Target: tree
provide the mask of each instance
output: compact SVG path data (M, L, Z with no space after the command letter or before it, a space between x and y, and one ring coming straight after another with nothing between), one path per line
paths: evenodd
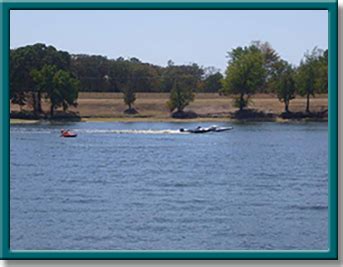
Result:
M111 77L110 75L110 61L106 57L95 55L86 55L81 54L77 55L72 55L71 66L72 73L80 80L82 91L98 92L107 92L111 90L110 80L107 78Z
M197 91L199 90L202 79L204 72L204 70L196 64L195 63L188 65L176 65L168 63L168 66L162 71L161 76L161 80L160 85L162 92L171 92L172 89L175 81L184 80L186 76L187 78L188 83L192 83L192 90Z
M67 110L69 106L78 106L76 101L78 97L78 93L80 85L80 82L72 76L69 72L62 70L58 70L56 74L54 75L53 82L55 89L52 93L50 97L50 101L53 106L53 109L62 106L64 111L68 111Z
M128 104L128 110L124 111L130 113L134 112L134 109L132 109L132 104L135 102L136 98L135 92L133 86L127 85L129 86L125 86L123 90L124 98L124 102L127 106Z
M167 104L171 112L173 112L176 108L176 112L183 112L184 108L191 102L194 100L194 94L192 91L192 87L193 83L192 79L186 76L182 77L179 77L179 80L175 80L173 86L173 87L170 93L170 98Z
M310 111L310 95L314 96L315 94L315 72L314 67L312 62L308 61L307 63L301 63L301 64L298 69L297 74L297 85L299 93L302 96L306 96L307 99L306 104L306 112L309 113Z
M324 72L321 68L321 58L323 55L323 51L315 47L311 53L306 53L304 60L301 61L300 65L297 70L296 81L297 88L301 96L306 96L307 101L306 102L306 112L309 113L310 111L310 96L315 96L315 94L321 92L322 87L327 87L327 70L324 69Z
M32 77L36 84L37 88L45 93L46 97L50 102L50 116L53 117L55 109L62 106L65 112L70 105L76 106L77 105L76 101L78 97L78 92L80 84L78 80L73 77L69 72L59 69L54 65L44 65L42 69L38 70L33 70L31 73Z
M318 68L317 66L318 71L318 75L316 81L316 86L314 87L318 88L318 93L328 93L328 50L326 49L323 53L322 55L319 55L318 60Z
M264 59L263 55L260 50L256 49L256 47L252 46L243 48L239 47L229 52L229 64L226 70L226 76L223 81L223 87L222 91L225 95L229 95L233 94L236 95L234 104L241 111L248 105L249 98L265 84L266 75L266 71L264 67Z
M54 65L61 69L69 70L70 64L70 55L66 52L58 51L52 46L47 46L44 44L39 43L32 45L30 45L11 50L10 55L10 73L11 99L12 103L23 104L27 102L27 96L30 95L34 112L37 114L42 112L41 104L42 92L36 85L31 76L31 71L35 69L39 70L45 65Z
M130 75L129 84L134 88L136 92L157 92L160 86L159 82L160 82L159 76L157 71L152 65L148 64L135 64L130 66Z
M154 66L149 64L142 63L137 59L132 59L126 63L125 68L121 68L121 70L117 70L112 76L119 75L114 79L116 82L116 86L121 87L124 95L124 101L128 108L125 112L130 113L136 113L137 111L131 107L136 99L136 92L152 92L158 90L159 80L158 74ZM117 74L121 73L121 75Z
M124 87L130 86L129 85L131 66L132 64L126 60L122 58L118 58L117 60L111 60L109 66L109 78L111 89L111 91L118 92L122 92Z
M203 91L206 92L217 93L221 90L222 86L222 82L223 76L220 72L216 72L218 73L210 74L203 82Z
M35 83L35 87L41 92L45 92L45 97L46 99L50 99L51 105L50 112L51 116L53 116L54 106L53 91L54 93L54 77L58 69L55 65L44 65L40 70L36 69L32 70L30 74L32 78Z
M276 52L268 42L254 41L253 41L251 46L251 49L257 49L262 53L263 57L264 66L266 73L265 80L265 84L260 88L260 92L262 93L269 92L273 92L274 88L273 87L273 82L272 80L278 70L278 65L281 59L277 52Z
M21 82L20 78L22 77L21 72L20 74L18 70L19 68L19 64L18 60L15 60L15 50L10 50L10 97L11 103L20 105L19 106L22 111L22 106L24 106L25 105L27 101L25 91L23 87L21 86ZM15 73L14 69L17 69L17 73Z
M285 61L281 60L279 64L278 70L278 74L276 79L273 80L276 81L272 84L275 86L277 94L278 99L285 104L285 112L288 113L289 111L289 104L291 100L295 98L296 89L295 84L294 74L294 70L291 65L290 65Z

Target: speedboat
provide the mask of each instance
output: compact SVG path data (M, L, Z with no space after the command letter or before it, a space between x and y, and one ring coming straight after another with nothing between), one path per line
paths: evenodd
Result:
M217 127L212 131L217 132L221 132L231 130L234 128L232 127Z
M196 127L198 128L186 130L189 132L192 133L206 133L212 131L211 127L207 128L204 128L200 126Z
M221 132L226 131L233 129L233 127L220 127L213 125L214 126L206 127L207 128L199 126L197 128L193 129L186 129L182 128L181 127L180 132L197 133L217 132Z
M61 133L61 137L65 137L68 138L73 137L77 137L77 134L69 130L63 130L62 128Z

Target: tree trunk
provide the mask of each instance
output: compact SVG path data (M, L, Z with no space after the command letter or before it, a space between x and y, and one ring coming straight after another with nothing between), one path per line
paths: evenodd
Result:
M42 113L41 100L41 92L38 92L37 95L37 111L40 113Z
M131 103L128 104L129 110L131 110Z
M33 110L34 114L38 114L42 113L41 102L41 93L39 92L32 92L32 99L33 103L32 101Z
M38 113L37 108L37 102L36 93L34 92L32 92L32 102L33 110L34 114L37 114Z
M308 114L310 111L309 107L310 105L310 94L307 94L307 98L306 111Z
M289 113L289 102L287 101L285 101L285 112L288 113Z
M54 115L54 105L51 104L50 109L50 113L51 119Z
M239 110L242 111L244 107L244 95L245 94L241 93L240 98L240 103Z

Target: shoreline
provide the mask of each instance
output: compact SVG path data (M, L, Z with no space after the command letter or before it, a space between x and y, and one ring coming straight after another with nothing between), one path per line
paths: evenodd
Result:
M293 123L312 122L328 122L328 118L307 118L297 119L293 118L289 119L285 119L280 117L273 118L243 119L237 119L226 117L215 118L211 117L201 117L190 119L176 119L171 117L169 118L147 117L85 117L78 120L68 119L56 119L52 120L46 119L37 120L31 119L22 119L10 118L10 124L38 124L42 122L54 122L59 123L64 122L68 123L73 122L119 122L123 123L138 122L146 122L167 123L171 123L173 122L178 123L185 122L183 123L202 122L228 122L232 123L247 122L265 122L286 123L295 122Z
M185 110L188 115L181 117L172 117L166 105L169 98L169 93L137 93L137 98L134 107L139 113L134 115L123 114L127 107L124 103L120 93L91 93L81 92L79 96L77 107L70 107L66 113L61 109L56 110L54 119L49 119L49 103L43 100L42 105L43 113L37 116L32 113L32 107L26 105L20 109L18 105L10 104L11 124L20 123L38 123L39 121L84 122L196 122L257 122L272 121L277 122L328 121L327 111L328 107L327 94L319 95L311 99L311 113L305 113L306 102L306 98L298 96L290 103L290 114L284 114L284 105L273 94L257 94L252 98L252 102L250 106L242 112L238 112L237 108L233 104L233 99L229 97L224 97L214 93L196 93L196 98Z

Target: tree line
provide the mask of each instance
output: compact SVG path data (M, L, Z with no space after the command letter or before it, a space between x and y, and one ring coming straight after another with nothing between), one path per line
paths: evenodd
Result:
M289 112L289 105L291 100L298 94L307 98L306 107L306 113L310 112L310 97L318 93L328 93L328 50L325 51L315 48L310 52L306 52L298 67L293 66L281 58L278 54L268 43L252 42L250 46L235 48L228 53L228 64L223 81L222 93L228 95L236 95L235 100L235 105L240 111L248 105L252 94L263 92L275 93L280 101L284 103L285 108L285 112Z
M42 99L50 102L50 115L54 116L54 111L60 106L66 111L68 107L77 105L78 92L122 92L129 112L134 110L133 105L136 99L136 92L163 92L170 93L170 98L167 104L171 111L183 112L184 108L193 100L196 92L209 92L234 96L235 106L242 110L248 106L252 95L256 93L275 93L279 99L285 104L285 111L289 112L289 103L298 94L307 97L306 112L310 111L310 97L318 93L327 93L328 83L327 75L328 71L328 51L314 48L311 52L307 52L297 68L281 58L277 52L268 43L258 42L253 42L248 46L235 48L228 52L228 66L223 76L218 69L211 67L204 68L195 63L186 65L175 65L171 59L165 67L142 62L136 58L122 58L112 59L102 56L79 54L75 55L40 43L10 50L10 94L11 102L20 106L31 105L35 114L42 113Z

